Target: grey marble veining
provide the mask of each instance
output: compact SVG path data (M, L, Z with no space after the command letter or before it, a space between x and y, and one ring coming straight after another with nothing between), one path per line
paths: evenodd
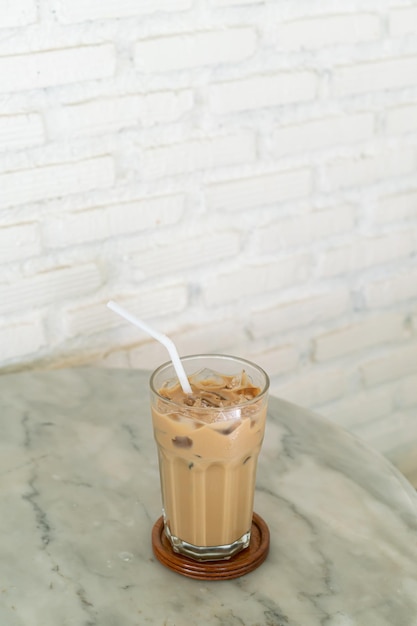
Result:
M347 433L315 415L283 401L271 398L267 432L259 463L255 510L267 521L271 532L271 549L267 561L255 572L234 581L208 583L187 579L164 568L153 556L150 538L153 523L160 514L159 476L148 405L147 372L78 369L46 372L31 372L0 377L0 626L140 626L148 624L182 626L198 624L224 626L417 626L417 492L386 460Z

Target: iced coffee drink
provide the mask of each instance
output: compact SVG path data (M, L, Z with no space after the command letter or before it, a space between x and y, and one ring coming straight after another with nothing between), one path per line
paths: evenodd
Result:
M233 357L209 355L182 358L192 390L192 394L184 394L170 362L156 369L151 379L152 409L154 433L158 449L165 531L175 551L199 560L212 560L228 558L249 545L252 520L257 461L264 434L267 407L268 377L262 369L247 361Z

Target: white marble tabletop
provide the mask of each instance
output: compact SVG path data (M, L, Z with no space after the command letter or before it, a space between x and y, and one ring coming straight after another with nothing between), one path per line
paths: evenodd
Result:
M0 626L140 626L150 624L170 626L206 625L227 626L417 626L417 494L410 484L382 457L345 432L308 411L272 397L267 432L259 463L255 509L268 523L271 533L270 555L259 569L235 581L207 582L186 578L165 568L152 556L151 530L161 511L157 457L152 433L146 371L79 369L6 375L0 377Z

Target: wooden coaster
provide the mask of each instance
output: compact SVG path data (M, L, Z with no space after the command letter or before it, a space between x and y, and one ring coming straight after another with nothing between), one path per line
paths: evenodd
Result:
M264 520L254 512L251 531L251 539L249 547L227 560L211 561L200 562L174 552L168 539L165 534L162 515L155 523L152 532L152 545L155 556L164 566L178 573L191 578L202 580L225 580L237 578L247 574L261 565L266 558L269 550L270 535L268 527Z

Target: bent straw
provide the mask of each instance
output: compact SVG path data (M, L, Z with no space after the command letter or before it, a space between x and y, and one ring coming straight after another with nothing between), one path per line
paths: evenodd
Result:
M151 336L165 346L168 351L178 378L184 393L191 394L192 390L187 377L175 345L171 339L165 335L155 330L138 318L134 316L125 309L113 301L109 301L107 304L108 308L109 308Z

